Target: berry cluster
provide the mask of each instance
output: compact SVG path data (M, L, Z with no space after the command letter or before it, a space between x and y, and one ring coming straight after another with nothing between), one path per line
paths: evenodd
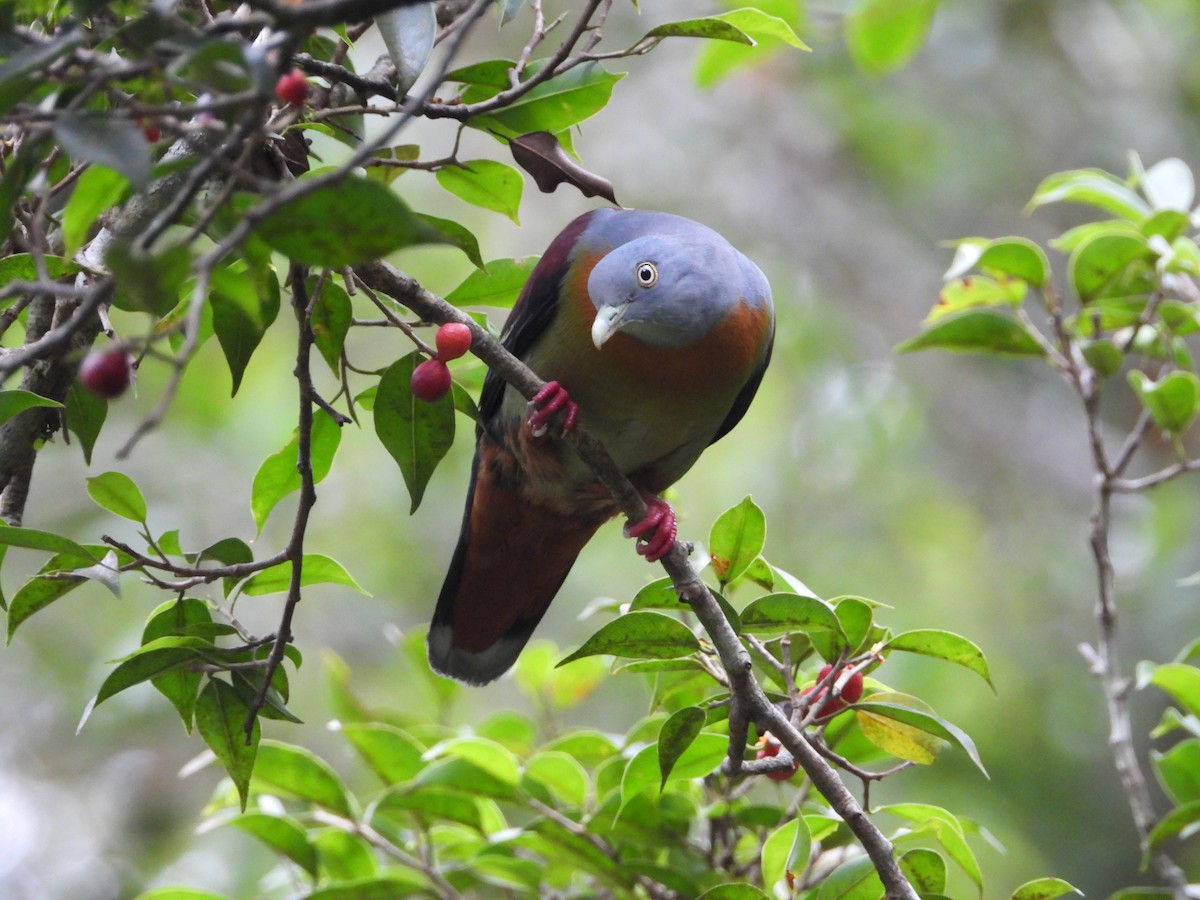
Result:
M435 337L438 357L423 361L415 367L411 379L411 390L417 398L427 402L434 402L440 399L450 390L451 378L446 362L461 357L469 350L472 340L471 330L467 325L460 323L447 323L440 326Z
M829 687L822 687L810 702L816 704L816 718L832 717L860 699L864 688L862 672L855 672L841 685L840 695L836 697L825 697ZM768 732L763 735L760 747L755 754L757 759L771 758L779 754L782 745L773 735ZM799 769L798 761L792 769L767 772L765 777L777 781L786 781L796 774ZM803 689L800 696L804 698L812 694L818 684L833 671L832 665L825 665L820 671L814 684Z

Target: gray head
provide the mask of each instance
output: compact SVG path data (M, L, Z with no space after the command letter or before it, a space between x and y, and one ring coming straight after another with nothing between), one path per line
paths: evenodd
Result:
M588 280L588 291L597 313L591 337L598 348L619 330L651 346L681 347L699 341L739 303L770 310L772 304L769 286L760 269L713 230L684 218L658 213L614 210L610 218L601 221L596 238L615 246L593 268ZM589 235L585 233L582 242L586 248Z

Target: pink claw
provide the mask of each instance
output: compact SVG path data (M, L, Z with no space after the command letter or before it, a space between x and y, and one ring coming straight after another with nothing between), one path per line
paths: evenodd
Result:
M528 423L534 437L540 437L546 432L548 423L559 411L565 411L561 425L564 434L574 428L578 417L578 405L571 400L568 392L556 381L548 381L528 404L533 410L529 417Z
M677 524L675 514L671 506L665 501L655 495L643 495L647 508L647 514L641 521L625 525L623 530L624 536L637 539L637 552L645 557L648 562L657 562L669 552L675 543L677 532Z

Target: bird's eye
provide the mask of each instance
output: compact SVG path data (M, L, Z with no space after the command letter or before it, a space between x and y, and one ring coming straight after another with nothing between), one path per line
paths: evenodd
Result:
M658 281L658 271L655 265L649 262L640 262L635 269L635 277L640 287L647 288L652 286Z

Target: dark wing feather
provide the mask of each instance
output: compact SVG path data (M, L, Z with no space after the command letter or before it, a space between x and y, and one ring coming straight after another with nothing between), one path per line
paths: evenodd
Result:
M709 444L713 444L734 428L743 417L748 409L764 376L772 355L774 338L774 326L768 340L766 352L760 365L737 395L729 412Z
M568 225L553 241L542 256L523 289L505 325L501 338L502 345L520 360L551 324L557 312L561 284L567 270L571 252L579 236L587 227L594 211L580 216ZM487 426L499 411L506 383L499 375L489 370L482 389L479 406L482 420Z

